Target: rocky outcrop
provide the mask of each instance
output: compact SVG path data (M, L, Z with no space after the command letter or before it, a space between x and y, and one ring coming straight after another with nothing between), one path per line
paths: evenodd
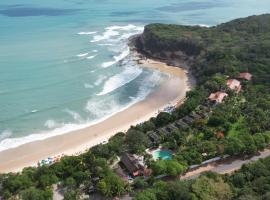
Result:
M192 38L185 37L165 38L160 37L153 29L153 25L147 25L145 29L144 33L133 38L133 43L137 51L148 57L165 61L169 64L175 65L177 63L182 63L181 66L190 66L194 62L194 58L200 54L202 47L200 43Z

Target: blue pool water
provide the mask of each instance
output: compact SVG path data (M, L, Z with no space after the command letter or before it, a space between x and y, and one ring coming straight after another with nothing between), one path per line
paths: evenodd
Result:
M239 17L270 12L270 0L147 0L46 0L1 0L0 5L0 151L35 140L39 140L87 126L105 118L143 99L164 80L164 75L152 70L139 68L129 57L129 50L127 46L127 39L130 35L141 33L145 24L155 22L185 24L198 24L213 25Z
M172 158L172 153L170 151L166 150L156 150L158 151L154 151L152 155L153 155L154 160L159 160L157 159L166 160L171 160Z

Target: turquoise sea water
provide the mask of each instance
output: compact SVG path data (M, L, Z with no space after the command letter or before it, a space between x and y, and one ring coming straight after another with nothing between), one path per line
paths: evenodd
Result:
M11 148L30 141L37 140L83 127L109 116L143 99L162 82L165 76L155 71L138 68L129 56L129 51L126 43L128 37L134 34L141 33L145 24L155 22L185 24L196 24L213 25L239 17L270 12L270 0L136 0L45 0L2 0L0 4L0 150Z

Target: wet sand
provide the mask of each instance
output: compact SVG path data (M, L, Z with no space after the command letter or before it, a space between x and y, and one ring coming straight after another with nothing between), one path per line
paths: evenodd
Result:
M191 89L191 85L186 71L178 67L173 67L161 62L148 59L140 60L142 67L150 67L165 73L169 75L168 79L163 82L158 89L154 91L143 100L99 123L83 129L71 132L66 134L53 137L40 141L36 141L22 145L18 147L0 152L0 172L14 172L19 171L28 166L36 166L37 162L48 157L63 153L69 155L74 155L82 153L91 147L101 143L107 142L109 138L116 134L118 132L126 132L131 125L135 125L148 120L157 115L159 110L161 110L170 105L179 105L183 100L187 91Z

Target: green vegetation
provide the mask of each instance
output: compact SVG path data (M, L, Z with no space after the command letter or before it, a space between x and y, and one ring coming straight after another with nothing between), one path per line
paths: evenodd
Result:
M59 162L52 165L35 168L26 168L20 173L0 174L0 199L13 199L18 197L24 200L33 199L52 199L52 191L54 183L60 185L64 193L65 199L79 199L82 193L91 195L93 191L108 197L120 196L131 191L131 194L142 191L137 193L135 199L139 200L202 199L269 199L270 171L270 158L245 166L238 172L231 176L221 176L214 174L208 174L197 179L185 182L168 182L157 181L154 176L166 174L176 178L186 171L190 165L199 164L216 156L233 155L251 155L267 147L270 143L270 22L270 15L262 15L236 20L210 28L155 24L147 26L143 35L138 38L137 45L139 50L154 57L170 60L176 58L183 60L189 64L191 70L198 81L198 85L191 91L187 93L187 99L183 105L171 114L161 113L147 122L130 128L126 134L120 133L111 138L107 144L99 145L92 148L86 153L79 156L65 157ZM111 167L123 152L135 153L144 156L148 167L152 168L154 174L148 180L136 179L132 186L116 175ZM201 112L200 105L211 110L206 117L194 121L185 128L176 128L169 134L159 133L160 140L158 144L151 144L148 131L155 131L194 112ZM227 88L226 83L227 77L238 78L239 73L246 71L252 73L253 81L242 81L243 92L236 94ZM169 161L154 161L144 150L159 145L169 149L174 153L173 159ZM229 94L224 103L214 106L207 101L208 94L222 90Z
M168 182L158 181L153 184L149 188L139 192L135 195L135 200L189 200L193 199L200 200L247 200L269 200L270 180L270 157L260 160L254 163L245 165L238 171L230 176L226 175L220 175L210 172L204 174L198 178L193 180Z
M138 41L137 46L140 50L148 53L155 57L163 58L167 58L165 52L171 52L170 58L173 58L177 56L176 52L182 51L182 56L190 61L192 65L191 68L199 81L207 81L209 78L217 73L233 76L242 71L248 71L254 75L254 83L267 84L269 87L270 73L269 63L270 59L270 38L269 33L270 27L269 25L270 15L261 15L259 16L253 16L246 18L233 20L233 21L209 28L184 26L175 25L153 24L146 26L144 33Z

